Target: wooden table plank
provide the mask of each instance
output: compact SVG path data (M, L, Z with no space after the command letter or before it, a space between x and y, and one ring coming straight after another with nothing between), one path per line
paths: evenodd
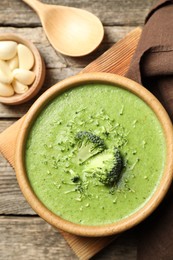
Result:
M29 205L26 201L24 197L21 192L17 182L15 173L13 169L7 161L1 156L0 157L0 215L36 215L36 214Z
M16 33L33 42L37 47L42 55L44 59L46 64L46 68L56 68L61 69L59 68L74 67L79 67L81 68L87 66L90 62L98 57L112 45L124 37L124 36L135 28L134 26L122 26L124 27L119 26L113 27L109 26L104 28L105 30L105 36L102 43L98 49L87 56L75 58L71 58L67 56L64 56L57 52L55 50L50 44L47 39L42 28L39 27L35 28L24 28L4 27L0 27L0 34L3 33Z
M56 0L42 0L42 2L51 4L56 4L74 7L81 8L85 9L92 12L99 17L102 21L104 25L131 25L135 26L143 24L143 21L148 11L156 0L133 0L129 1L125 0L99 0L101 1L95 0L62 0L64 1ZM30 26L31 27L36 26L40 26L40 22L37 16L33 11L33 10L26 6L26 4L20 1L16 0L1 0L0 11L0 24L6 25L11 26L9 25L14 25L18 27Z
M23 218L9 217L0 217L0 234L2 239L0 239L0 260L33 260L38 259L42 260L69 259L77 259L77 258L69 247L66 242L62 237L63 236L51 227L51 226L41 219L37 217L27 217Z
M0 234L3 239L0 239L0 260L34 260L38 259L43 260L54 260L56 259L61 260L65 259L72 260L76 260L77 258L73 253L70 248L65 241L61 234L40 218L36 217L0 217ZM128 232L120 237L100 253L91 259L96 260L103 260L107 259L112 260L118 259L119 260L134 260L136 257L136 238L134 232Z

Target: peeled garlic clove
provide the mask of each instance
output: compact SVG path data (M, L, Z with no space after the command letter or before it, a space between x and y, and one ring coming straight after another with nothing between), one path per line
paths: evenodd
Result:
M12 86L9 84L5 84L0 82L0 96L6 97L13 96L14 95L14 91Z
M0 41L0 59L4 60L8 60L12 58L16 55L17 51L17 43L13 41Z
M11 59L7 61L6 62L9 67L11 70L12 71L17 68L19 67L18 55L17 57L17 55Z
M34 58L33 54L29 48L22 44L18 44L17 48L18 52L19 62L19 68L21 68L29 70L33 67L34 63Z
M0 82L3 83L8 84L12 82L13 78L12 72L11 71L9 67L5 61L0 60Z
M27 90L28 92L29 87L28 86L23 84L16 80L15 79L12 83L12 85L14 89L15 93L20 94L22 94L26 92Z
M13 74L14 78L20 82L21 83L25 85L29 85L32 84L35 78L35 73L33 71L25 70L27 69L22 69L18 68L20 69L15 69L13 72Z

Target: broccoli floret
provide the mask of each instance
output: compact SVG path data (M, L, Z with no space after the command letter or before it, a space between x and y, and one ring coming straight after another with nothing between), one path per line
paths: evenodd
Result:
M95 177L102 183L107 186L113 186L118 183L123 167L123 159L121 155L119 150L115 147L115 148L106 150L100 154L91 159L86 166L84 171L90 173L92 173L94 177Z
M85 131L81 131L76 134L75 139L77 141L78 151L78 156L77 154L78 161L79 163L83 163L90 158L106 149L106 146L103 140L98 136L97 136L90 132Z

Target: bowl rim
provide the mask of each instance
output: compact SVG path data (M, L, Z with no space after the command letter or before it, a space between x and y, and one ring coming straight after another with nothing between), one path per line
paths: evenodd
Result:
M35 102L26 115L17 138L15 156L15 167L17 179L21 190L26 199L35 212L53 226L64 231L77 235L91 237L107 236L120 233L138 224L153 212L163 199L169 188L172 181L173 163L173 132L171 120L163 107L153 94L139 84L127 78L114 74L98 72L94 73L89 73L76 75L66 79L56 84L39 97L40 98ZM36 196L30 186L25 169L24 162L24 157L25 143L30 126L44 106L50 102L54 97L59 95L63 92L74 87L95 82L105 84L105 83L121 87L133 93L142 99L153 110L161 124L164 133L166 145L166 162L163 174L157 187L150 199L137 211L126 218L123 219L110 224L95 226L82 225L73 223L62 218L56 215L48 209L43 204Z
M34 57L34 65L32 69L31 70L35 72L36 76L34 81L29 87L28 91L22 94L15 94L12 96L8 97L4 97L0 96L0 102L9 105L14 105L21 104L25 102L26 102L32 98L38 93L42 86L45 78L45 64L43 59L39 51L35 45L29 40L17 34L13 33L3 33L1 34L0 35L0 41L14 41L18 43L19 44L23 44L29 48L32 52Z

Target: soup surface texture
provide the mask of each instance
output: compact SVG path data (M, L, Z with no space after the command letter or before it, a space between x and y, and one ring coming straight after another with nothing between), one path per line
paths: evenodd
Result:
M120 87L116 86L107 85L99 84L90 84L76 87L65 92L55 98L40 112L29 131L25 152L25 160L26 170L32 189L43 204L54 213L71 222L87 225L99 225L111 223L125 218L135 212L144 205L152 195L156 188L163 173L166 157L166 149L165 140L162 128L156 116L149 106L138 97L132 93ZM101 182L94 173L88 172L87 167L98 155L93 156L84 162L80 163L77 159L79 147L76 141L76 135L81 131L86 131L100 137L104 141L107 150L116 148L120 152L123 163L123 168L120 176L117 182L110 186Z

